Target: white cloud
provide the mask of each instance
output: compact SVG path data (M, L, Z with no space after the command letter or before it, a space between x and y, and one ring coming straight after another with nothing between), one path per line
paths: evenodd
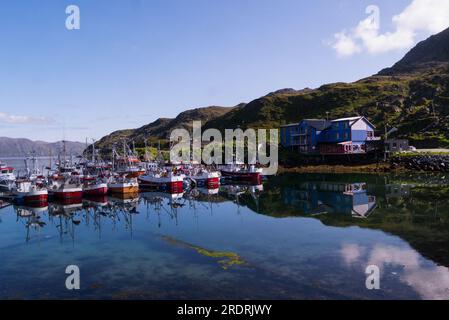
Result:
M51 119L44 117L35 117L19 115L12 115L1 112L0 113L0 123L13 124L49 124L53 122L52 119Z
M378 7L374 6L368 6L366 13L370 15L365 19L359 22L357 26L349 31L344 30L334 35L334 41L330 44L340 57L350 56L358 53L365 52L372 54L377 54L384 53L396 50L408 49L415 45L417 36L423 34L428 36L440 32L449 27L449 1L445 0L412 0L410 4L399 14L393 17L394 30L383 33L380 32L380 27L379 18L380 12Z

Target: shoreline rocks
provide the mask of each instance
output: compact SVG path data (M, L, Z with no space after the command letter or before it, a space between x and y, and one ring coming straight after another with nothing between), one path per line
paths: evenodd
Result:
M449 172L449 155L415 155L411 156L398 156L390 158L390 164L393 170L397 168L402 167L409 170L421 171L434 172Z

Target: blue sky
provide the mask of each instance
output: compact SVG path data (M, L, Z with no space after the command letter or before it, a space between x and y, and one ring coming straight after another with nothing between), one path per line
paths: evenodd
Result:
M326 83L341 81L352 81L373 74L401 58L409 48L395 48L381 52L361 52L342 57L332 46L336 33L346 30L351 38L350 30L366 17L365 7L375 3L381 11L380 32L394 30L393 16L402 12L413 0L383 0L375 1L353 0L325 0L311 1L289 0L80 0L24 0L20 1L2 1L0 5L0 136L21 137L51 141L65 139L83 141L86 137L98 139L114 130L139 127L161 117L173 117L185 109L211 105L231 106L248 101L278 89L316 87ZM81 29L69 31L65 27L66 14L64 9L71 4L79 5L81 16ZM416 42L426 37L426 30L418 31Z

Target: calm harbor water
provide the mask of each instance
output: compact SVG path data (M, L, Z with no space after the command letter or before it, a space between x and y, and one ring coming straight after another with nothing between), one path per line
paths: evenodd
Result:
M443 176L338 174L287 174L271 178L260 187L222 186L216 195L202 190L194 190L176 199L164 194L144 193L129 199L104 198L84 200L80 203L60 204L50 203L48 207L33 208L11 205L0 210L0 299L45 299L275 299L449 299L449 198L448 177ZM65 287L65 267L76 264L81 269L81 290L69 292ZM380 290L367 290L365 286L365 267L376 264L381 270Z

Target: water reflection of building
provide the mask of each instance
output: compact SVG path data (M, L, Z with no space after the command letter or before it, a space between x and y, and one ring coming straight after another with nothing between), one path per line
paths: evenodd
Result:
M365 218L369 216L374 210L376 206L376 197L367 194L366 183L347 183L325 182L305 182L294 188L287 187L283 189L283 200L286 205L297 207L306 214L312 215L330 213L349 214L354 217Z
M407 184L389 184L385 185L385 195L387 200L395 198L409 198L411 195L411 190L414 186Z

